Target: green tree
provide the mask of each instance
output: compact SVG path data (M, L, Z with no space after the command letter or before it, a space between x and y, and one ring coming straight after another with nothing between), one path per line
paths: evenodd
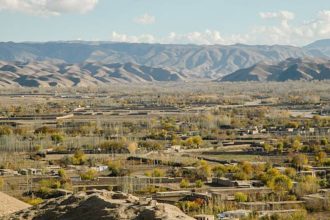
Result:
M212 171L210 166L206 161L202 160L200 163L200 165L197 169L198 177L202 179L206 179L212 175Z
M275 168L272 168L268 170L267 171L265 174L261 175L260 179L265 183L266 183L270 182L273 177L280 175L280 171L279 170Z
M62 143L64 140L64 136L63 136L59 134L54 134L52 135L51 136L51 140L56 144Z
M198 148L201 144L202 146L203 140L200 136L199 136L194 136L193 138L193 142Z
M94 169L91 169L87 170L87 171L80 174L80 176L82 180L92 180L96 178L97 176L97 171L93 170Z
M87 157L83 151L79 150L77 150L74 154L74 155L71 159L72 164L75 165L82 165L86 163L87 161Z
M190 181L186 179L182 179L182 181L180 183L180 188L188 188L190 184L189 182Z
M264 150L268 153L272 152L274 149L275 148L271 145L267 143L266 142L263 146Z
M297 154L293 157L292 162L292 163L294 166L295 167L299 170L300 170L304 167L303 166L308 164L308 157L304 154Z
M283 153L284 149L284 145L283 142L279 142L277 145L277 150L279 153Z
M201 180L196 180L195 185L197 188L202 188L204 184L205 183Z
M227 171L226 167L224 165L220 164L221 165L218 165L212 168L213 176L218 177L223 177Z
M321 151L317 153L315 157L315 160L321 165L322 165L326 162L327 158L327 153L323 151Z
M296 139L297 140L294 140L291 146L291 147L295 152L299 152L302 146L302 145L300 141Z
M8 126L0 126L0 136L7 136L12 134L13 132L13 130Z
M328 143L328 139L324 137L323 139L322 137L321 144L323 145L327 145Z
M296 177L296 170L294 168L290 167L289 167L285 169L285 175L286 175L291 178L292 178L292 179Z
M284 175L277 175L270 180L272 181L269 181L268 186L274 191L279 194L279 198L280 198L288 191L292 189L293 185L293 184L292 180L288 177Z
M128 174L119 161L115 162L117 161L109 161L108 164L108 168L110 172L110 176L121 176L128 175Z
M165 176L165 172L164 171L157 168L153 169L150 173L147 173L147 176L156 177L164 177Z
M299 197L300 197L304 196L308 194L312 194L317 193L318 189L319 191L320 186L316 177L310 176L305 176L300 180L294 190L295 194Z
M59 177L62 179L67 179L68 177L66 171L63 169L59 169L58 172Z
M129 144L128 142L127 149L130 153L131 154L135 154L137 150L138 146L139 145L135 142L130 142Z
M236 192L238 193L235 193L234 197L236 202L247 202L248 198L248 196L244 193L240 192Z

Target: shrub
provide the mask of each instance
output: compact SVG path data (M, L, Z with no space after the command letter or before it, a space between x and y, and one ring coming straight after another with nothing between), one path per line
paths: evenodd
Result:
M195 186L198 188L202 188L204 184L205 183L201 180L197 180L195 183Z
M188 180L187 179L183 179L180 183L180 188L188 188L190 184Z
M236 194L235 192L234 198L235 196L235 201L238 202L246 202L248 200L248 196L245 194L241 192L237 192Z
M13 133L13 131L10 127L6 126L0 126L0 136L4 136L9 135Z
M93 170L94 169L90 169L85 172L80 174L80 176L82 179L83 180L92 180L96 178L97 176L97 171Z
M4 183L3 177L2 179L0 176L0 189L3 189Z
M29 199L25 202L33 206L39 205L40 204L44 202L45 201L41 198L37 198L39 197L35 198Z
M74 156L70 158L72 164L75 165L82 165L86 163L87 161L87 157L83 151L77 150L74 154Z
M55 134L51 135L51 140L56 143L56 144L61 143L64 141L64 137L62 135L58 134Z

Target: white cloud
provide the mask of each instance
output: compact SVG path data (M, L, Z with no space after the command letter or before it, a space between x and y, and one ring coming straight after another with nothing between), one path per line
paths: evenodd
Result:
M243 36L235 35L231 36L231 40L223 38L219 31L206 30L203 32L192 32L181 34L174 32L170 33L166 36L158 38L156 36L148 34L136 35L130 35L114 32L112 32L110 39L111 41L118 42L141 43L153 43L176 44L200 44L204 45L215 44L232 44L238 41L242 42L246 42Z
M59 15L65 13L85 13L91 10L95 7L99 0L0 0L0 10L16 11L40 16L50 16Z
M157 21L156 20L155 16L150 15L146 13L145 14L134 19L132 20L136 23L139 24L148 25L153 24Z
M286 44L303 45L312 41L319 39L326 38L330 38L330 11L320 11L317 15L312 21L303 23L296 25L289 23L296 17L293 13L285 11L280 12L266 13L260 13L260 16L265 19L268 18L276 18L280 20L280 24L269 26L262 26L254 28L252 32L252 35L261 42L268 43L272 42L278 44Z
M111 41L118 42L124 42L135 43L139 43L143 42L144 43L155 43L156 41L155 37L152 35L148 35L150 34L136 36L132 35L121 34L116 32L112 32Z
M278 18L282 20L293 20L295 17L294 13L287 11L281 11L277 12L263 12L259 13L261 18L266 19L274 18Z
M148 34L138 35L130 35L113 32L111 39L112 41L129 42L164 43L182 43L205 44L207 45L212 44L222 44L226 45L238 43L255 44L269 44L271 45L276 44L305 45L315 40L326 38L330 38L330 11L325 10L319 12L312 21L298 23L300 22L295 21L295 14L289 11L269 12L261 12L260 17L265 20L272 19L276 21L275 23L252 27L249 32L226 35L217 30L212 30L198 31L186 33L180 33L172 32L162 37L158 37Z

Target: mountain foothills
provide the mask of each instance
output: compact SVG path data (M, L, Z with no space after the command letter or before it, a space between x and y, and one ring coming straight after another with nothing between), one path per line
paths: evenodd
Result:
M83 87L98 86L105 86L110 83L139 83L152 82L175 81L181 81L184 77L180 74L161 68L155 68L128 63L124 64L115 63L113 64L88 63L76 64L71 64L60 62L49 61L13 62L2 62L0 64L0 72L1 76L0 81L0 86L5 87L15 87L19 86L24 87L66 87L79 86Z
M239 44L230 46L212 45L174 45L102 42L83 42L79 41L73 42L19 43L8 42L0 44L0 86L45 87L57 86L61 87L78 86L100 86L112 83L132 83L188 81L203 80L228 81L273 81L326 79L330 78L326 59L330 58L330 40L320 40L304 47L298 47L278 45L271 46L261 45L252 46Z
M218 80L223 82L230 81L228 82L241 81L258 81L262 82L269 81L276 81L281 82L291 80L330 80L330 61L321 59L295 58L290 58L286 60L272 65L263 63L259 63L248 68L241 69Z

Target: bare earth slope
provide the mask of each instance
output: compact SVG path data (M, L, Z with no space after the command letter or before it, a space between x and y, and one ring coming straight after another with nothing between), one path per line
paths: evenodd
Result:
M1 192L0 193L0 219L5 216L21 210L26 209L30 207L31 206L19 200Z
M60 219L67 220L80 220L84 219L95 220L103 219L114 220L173 220L192 220L194 219L186 215L174 206L166 204L159 204L155 201L150 200L148 201L141 201L137 198L128 194L105 191L92 191L94 192L81 193L53 199L36 207L31 208L6 217L5 219L50 220Z

